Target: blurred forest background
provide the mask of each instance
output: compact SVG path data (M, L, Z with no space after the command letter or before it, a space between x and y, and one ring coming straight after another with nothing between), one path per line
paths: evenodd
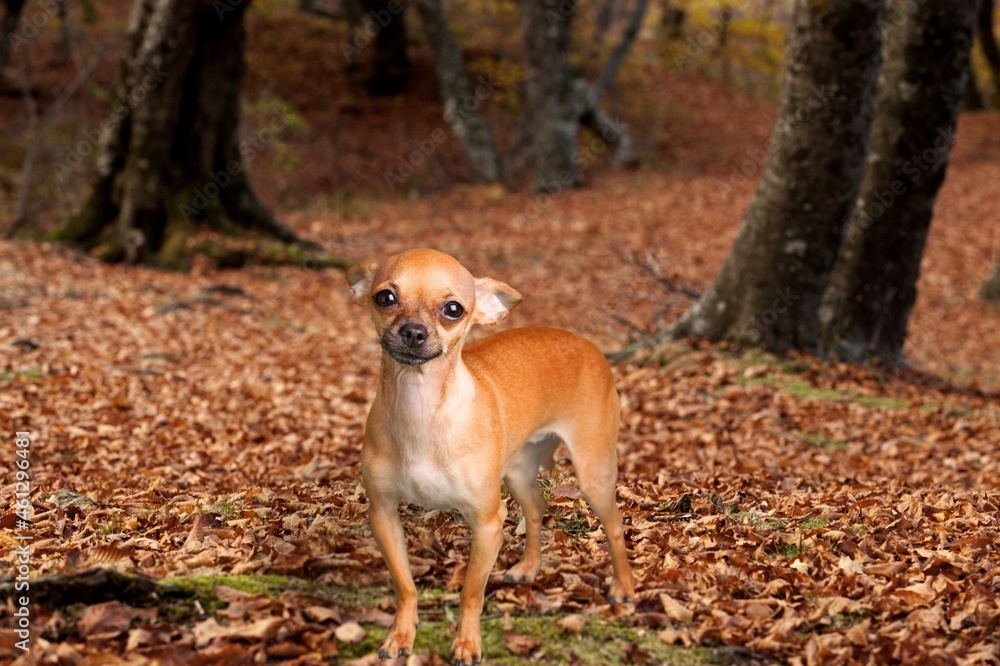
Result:
M247 14L247 78L243 86L241 135L252 136L278 112L288 125L249 166L263 199L278 212L310 209L349 213L391 198L414 198L469 182L472 176L454 139L437 143L432 156L401 183L386 179L408 161L408 149L442 126L443 110L434 71L434 56L416 12L405 14L404 60L396 82L381 83L377 80L394 76L378 70L378 27L359 3L256 1ZM17 24L24 37L12 42L3 84L4 142L2 223L8 233L17 221L43 235L76 213L82 205L93 172L98 128L112 107L119 68L128 46L126 35L131 2L7 3L7 28ZM790 3L743 2L738 12L720 2L652 3L605 101L608 113L628 125L641 164L652 171L675 171L687 165L676 156L685 147L673 133L671 114L687 115L686 109L671 110L670 90L683 85L683 74L702 76L755 99L777 101ZM470 79L491 89L478 110L492 124L500 152L510 159L502 179L516 189L527 185L521 145L515 145L517 124L525 105L523 44L516 2L451 3L447 23L463 50ZM582 5L573 15L571 61L579 76L594 79L621 38L631 5L611 2ZM706 155L702 161L724 163L727 155ZM29 181L24 183L25 158L33 158ZM611 160L604 157L588 168L605 170ZM20 9L24 25L9 18ZM391 88L377 94L380 84Z
M0 420L31 435L31 501L18 504L13 483L0 487L0 565L13 571L18 511L31 515L32 653L15 651L13 605L0 606L0 657L22 664L134 659L162 663L378 663L373 652L391 620L392 596L368 526L357 452L377 379L379 348L363 312L348 303L341 267L423 245L450 252L475 274L501 278L526 296L509 325L564 327L584 334L609 354L622 402L619 491L640 594L632 610L604 603L607 551L565 460L542 482L549 505L541 574L534 585L491 583L484 623L487 663L933 663L998 662L1000 478L1000 295L1000 62L993 0L408 0L1 0L0 19ZM413 664L443 663L468 533L450 514L403 508L420 594L422 636ZM498 568L516 561L518 509L512 500ZM0 597L14 594L0 574Z
M489 2L451 5L425 0L406 8L398 2L207 2L176 7L151 3L27 3L5 2L8 36L0 113L6 122L0 178L0 227L11 237L69 241L105 260L185 269L199 253L222 267L264 262L343 266L345 248L315 242L343 227L339 220L368 216L384 203L433 197L448 208L469 183L493 183L472 196L499 201L522 196L525 225L560 208L568 192L582 185L605 191L617 176L669 186L692 178L697 184L686 204L719 210L760 182L742 233L714 282L690 279L652 256L667 243L650 237L649 253L614 247L620 257L638 254L663 291L642 317L625 317L630 339L700 337L900 366L932 211L947 167L960 108L976 113L966 146L973 151L987 138L1000 75L992 2L968 3L954 14L930 4L859 3L824 16L786 2ZM979 252L972 263L982 299L997 299L997 268ZM664 315L664 303L704 294L694 309L667 328L683 307ZM991 251L995 224L978 225L983 251ZM764 132L774 102L780 102L770 141ZM649 206L649 196L622 197L621 205ZM274 239L278 245L248 241L241 231ZM779 313L771 304L794 284ZM794 50L792 67L785 68L787 44ZM293 230L308 216L310 231ZM652 235L658 219L642 222Z

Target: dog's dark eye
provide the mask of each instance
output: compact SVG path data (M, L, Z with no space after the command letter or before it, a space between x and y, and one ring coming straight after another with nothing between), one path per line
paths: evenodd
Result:
M442 315L446 318L452 320L458 320L464 315L465 311L462 305L454 301L450 301L443 306L442 311Z
M381 307L388 307L396 303L396 296L390 289L384 289L375 294L374 300L377 305Z

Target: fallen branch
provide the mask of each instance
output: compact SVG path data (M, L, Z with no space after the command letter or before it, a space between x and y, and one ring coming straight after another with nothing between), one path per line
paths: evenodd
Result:
M157 584L153 578L140 574L126 574L116 570L95 568L77 573L62 573L43 576L30 580L31 601L51 608L64 607L74 603L93 604L107 601L118 600L133 606L151 605L157 601ZM15 589L16 582L0 583L0 599L8 599L22 593Z

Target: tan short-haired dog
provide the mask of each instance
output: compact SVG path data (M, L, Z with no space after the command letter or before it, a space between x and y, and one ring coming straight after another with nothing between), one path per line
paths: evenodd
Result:
M569 332L553 329L514 329L462 346L471 324L496 324L523 300L519 293L504 283L488 278L475 278L453 257L430 249L413 249L394 256L381 264L366 260L346 273L353 302L368 306L383 350L377 393L369 414L362 452L362 477L368 497L371 528L391 574L398 608L389 634L378 650L382 659L411 654L417 622L417 597L397 507L404 501L430 508L458 509L472 529L471 555L461 596L460 618L451 653L454 664L472 665L481 659L480 619L487 580L499 552L507 509L500 496L501 478L522 508L526 519L526 545L523 558L505 574L508 581L533 581L541 565L540 538L544 501L537 482L540 465L551 469L554 450L563 441L569 450L582 492L607 531L613 571L609 597L614 603L634 599L634 586L616 500L619 400L607 362L595 345Z

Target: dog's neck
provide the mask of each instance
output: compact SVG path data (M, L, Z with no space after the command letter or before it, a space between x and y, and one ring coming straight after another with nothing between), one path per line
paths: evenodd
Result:
M425 440L434 434L446 434L452 425L466 413L465 407L471 402L474 392L474 386L472 376L462 360L460 348L419 366L411 366L400 363L383 353L379 389L381 406L387 418L385 422L392 424L398 435L408 440L417 439Z

